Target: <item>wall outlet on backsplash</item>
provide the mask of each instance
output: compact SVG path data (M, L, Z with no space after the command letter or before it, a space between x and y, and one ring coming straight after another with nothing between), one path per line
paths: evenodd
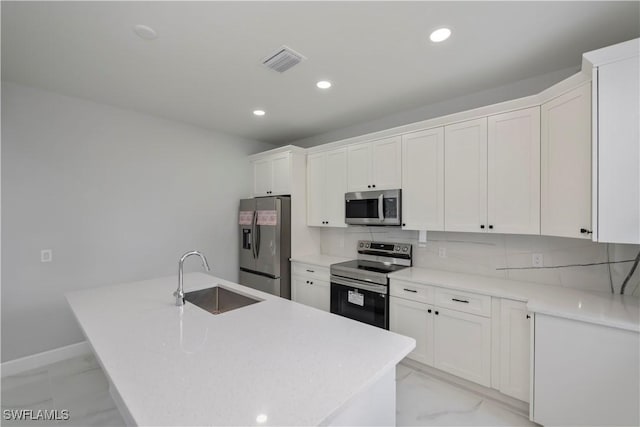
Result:
M535 267L542 267L543 265L543 254L538 253L534 253L532 256L532 266Z

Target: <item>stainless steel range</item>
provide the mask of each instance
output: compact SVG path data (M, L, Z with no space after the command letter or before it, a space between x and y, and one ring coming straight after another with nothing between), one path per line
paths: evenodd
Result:
M404 243L391 243L367 241L358 241L358 256L356 260L330 265L331 281L331 312L385 329L389 328L389 273L412 266L412 245Z

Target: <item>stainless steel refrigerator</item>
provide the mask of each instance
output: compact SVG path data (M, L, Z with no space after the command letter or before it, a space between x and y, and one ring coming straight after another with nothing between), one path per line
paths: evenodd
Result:
M291 243L291 220L290 216L291 206L289 197L262 197L264 198L244 199L240 201L239 216L240 250L240 265L239 283L243 285L285 298L291 299L290 269Z

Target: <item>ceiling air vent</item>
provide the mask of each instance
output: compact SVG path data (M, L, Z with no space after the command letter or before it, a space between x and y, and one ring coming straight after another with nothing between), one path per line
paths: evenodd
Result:
M263 61L263 65L278 72L283 73L307 58L286 46L283 46L272 54L266 57Z

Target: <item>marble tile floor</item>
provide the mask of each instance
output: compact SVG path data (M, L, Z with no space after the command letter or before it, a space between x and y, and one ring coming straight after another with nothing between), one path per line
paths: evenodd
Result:
M398 426L529 426L534 427L539 425L532 422L526 417L512 410L506 405L466 389L439 379L401 363L396 369L396 422Z
M65 360L19 374L2 378L0 399L3 417L0 422L2 426L27 425L45 426L50 425L79 426L123 426L124 422L108 391L108 381L93 354ZM69 416L67 420L50 421L38 420L24 420L5 419L5 410L20 410L18 409L32 410L35 418L38 410L68 410Z
M2 378L1 387L1 404L3 415L2 426L26 425L105 426L124 426L124 422L108 392L108 381L93 355L84 355L19 374ZM396 371L397 393L397 426L537 426L523 416L509 410L507 406L436 378L401 363ZM5 420L4 415L7 409L31 409L35 413L40 409L68 409L70 419L50 422L39 420Z

